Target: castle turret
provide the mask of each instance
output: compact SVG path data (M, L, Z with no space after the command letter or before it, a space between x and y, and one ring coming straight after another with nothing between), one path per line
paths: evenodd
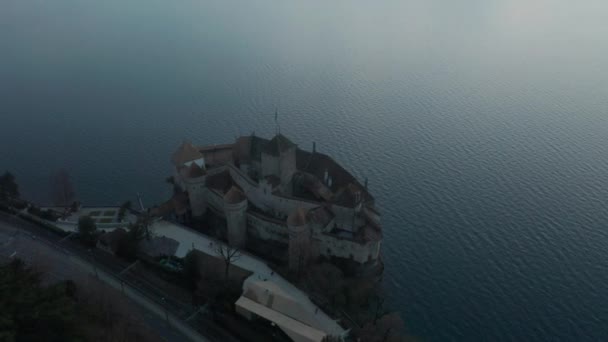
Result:
M287 138L281 134L278 134L266 144L261 154L262 165L262 177L275 176L280 179L281 189L284 194L291 195L291 188L290 183L294 173L297 171L296 166L296 150L297 146Z
M206 193L206 189L205 185L206 181L206 172L199 166L195 163L192 163L188 169L184 182L188 196L193 217L200 217L204 215L207 208Z
M294 272L301 272L303 267L308 263L311 254L312 236L312 232L308 222L308 211L303 208L299 208L288 216L287 223L289 236L288 257L289 269Z
M232 246L241 248L246 244L246 214L248 203L247 198L240 189L233 185L232 187L224 196L224 207L227 223L228 243Z

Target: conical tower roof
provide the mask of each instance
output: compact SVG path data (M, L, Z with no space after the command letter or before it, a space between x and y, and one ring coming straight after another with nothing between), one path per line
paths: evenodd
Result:
M196 178L204 176L207 173L202 168L195 163L192 163L189 169L189 173L188 174L190 178Z
M189 161L195 160L203 157L198 148L197 148L189 141L184 141L172 155L172 162L176 165L181 165Z
M245 200L246 200L246 196L244 194L238 187L234 186L232 186L229 191L225 194L223 198L226 203L230 204L234 204L239 203Z

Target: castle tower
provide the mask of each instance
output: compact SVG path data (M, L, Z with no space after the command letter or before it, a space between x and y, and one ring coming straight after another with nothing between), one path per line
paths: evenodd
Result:
M227 229L228 243L232 246L241 248L245 246L246 240L246 214L248 203L247 198L240 189L233 185L232 187L224 196L224 207L227 223Z
M192 215L195 218L203 216L205 213L207 208L206 193L206 172L199 166L195 163L192 163L188 169L184 182L189 199Z
M299 208L288 216L287 223L289 236L288 257L289 269L294 272L301 272L308 263L311 254L312 238L312 232L308 222L308 211L303 208Z
M291 195L291 189L290 184L293 174L297 171L296 166L296 150L297 146L287 138L281 134L277 134L273 139L268 142L261 153L262 167L262 176L275 176L280 179L281 187L284 194Z
M291 181L293 177L293 174L297 171L296 166L296 145L292 144L282 152L279 159L280 177L282 189L283 193L290 196L292 195L292 186Z

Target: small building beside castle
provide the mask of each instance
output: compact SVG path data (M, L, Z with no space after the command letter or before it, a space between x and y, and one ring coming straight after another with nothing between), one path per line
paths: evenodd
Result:
M312 260L323 257L343 261L361 269L372 269L379 265L382 236L379 213L375 207L374 198L368 191L366 182L362 185L346 170L330 157L315 150L314 143L312 152L302 150L281 133L269 140L252 135L239 137L231 144L204 146L196 146L187 141L181 144L172 156L176 194L171 202L181 220L198 220L210 212L226 221L226 236L229 244L241 248L247 247L249 241L267 241L287 247L287 263L291 271L299 271Z

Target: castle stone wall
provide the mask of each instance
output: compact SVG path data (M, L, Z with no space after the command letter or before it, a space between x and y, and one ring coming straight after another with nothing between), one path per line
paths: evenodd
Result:
M281 190L285 195L291 196L292 192L291 186L290 186L293 175L297 170L296 165L296 150L295 146L288 149L288 150L281 154L279 164L279 170L281 182L283 186Z
M279 213L286 218L289 214L299 208L309 209L314 208L319 206L319 204L313 202L303 201L296 199L286 197L282 196L272 195L269 197L271 207L273 208L275 212Z
M288 249L288 266L291 271L299 271L310 261L312 245L311 247L311 230L307 223L303 225L297 226L288 225L289 236Z
M203 151L202 153L205 159L206 165L221 165L226 164L233 163L233 155L232 148L224 148L220 149L214 150L211 149Z
M287 244L289 237L286 224L272 221L261 218L252 213L248 213L247 218L248 228L249 234L263 240L268 240L277 241L281 243Z
M224 205L223 196L218 192L214 190L210 189L208 189L207 194L207 201L208 205L214 207L212 208L219 212L224 213Z
M207 209L206 190L205 182L206 178L204 175L200 177L187 179L184 180L184 184L188 193L192 215L194 217L200 217L204 215Z
M336 257L353 260L359 263L364 263L368 261L374 261L378 259L380 246L380 242L371 242L364 245L348 239L342 239L325 234L314 234L312 245L313 256Z
M337 226L341 229L352 231L356 230L356 227L358 227L354 209L336 205L332 205L331 209L335 216L335 221Z
M240 248L245 246L247 230L247 200L243 200L242 202L233 204L225 203L224 206L224 212L226 216L227 226L227 234L229 245Z
M261 166L262 172L261 176L264 177L271 175L275 175L275 176L279 177L279 158L268 154L266 153L262 153L261 156Z

